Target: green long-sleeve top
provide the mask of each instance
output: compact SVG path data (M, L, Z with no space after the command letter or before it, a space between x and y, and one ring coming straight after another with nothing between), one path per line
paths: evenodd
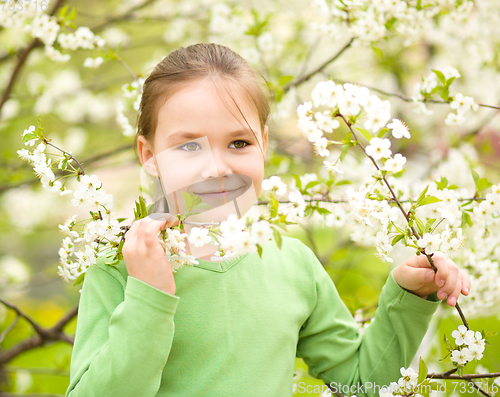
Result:
M365 387L367 396L379 395L368 384L388 385L400 377L400 367L410 365L439 302L423 299L402 289L390 275L381 293L375 318L363 334L340 297L331 279L312 251L298 239L284 237L281 251L273 240L264 246L262 257L252 253L224 263L200 261L198 265L182 267L174 274L177 295L171 295L128 275L124 261L115 266L105 265L100 260L88 270L82 287L67 397L107 397L192 396L271 397L292 396L295 356L303 358L311 375L338 386L357 385Z

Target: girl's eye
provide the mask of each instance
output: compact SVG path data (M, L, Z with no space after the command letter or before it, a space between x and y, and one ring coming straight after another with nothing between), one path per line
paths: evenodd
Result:
M231 143L231 146L232 144L234 148L239 149L243 148L249 145L248 142L241 140L236 140Z
M197 150L197 148L201 149L200 145L198 143L194 142L188 142L178 147L178 149L184 150L190 152Z

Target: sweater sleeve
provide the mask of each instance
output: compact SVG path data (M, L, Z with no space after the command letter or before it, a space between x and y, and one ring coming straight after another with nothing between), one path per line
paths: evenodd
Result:
M315 307L299 332L297 356L303 358L309 369L309 374L337 388L342 393L371 396L378 396L381 388L400 378L400 368L409 366L427 330L430 321L439 303L435 295L423 299L401 288L394 279L391 272L379 298L379 303L374 319L362 335L359 331L359 327L340 297L330 277L313 253L311 251L316 293Z
M125 288L123 280L93 264L87 271L81 293L74 346L71 361L70 384L65 397L124 396L155 396L160 386L162 373L168 358L174 334L174 315L180 298L162 291L136 278L128 276Z

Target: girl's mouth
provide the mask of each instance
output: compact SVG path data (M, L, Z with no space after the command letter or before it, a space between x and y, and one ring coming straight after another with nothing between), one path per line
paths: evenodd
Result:
M218 191L205 193L193 192L194 194L199 196L203 199L222 199L231 200L237 197L242 191L244 187L243 186L234 190Z

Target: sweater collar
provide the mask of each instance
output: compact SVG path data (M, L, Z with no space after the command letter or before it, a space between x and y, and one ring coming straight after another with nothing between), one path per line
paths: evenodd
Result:
M192 266L200 268L217 272L225 272L228 270L248 255L243 253L243 255L239 255L233 258L222 261L212 261L198 260L199 263Z

